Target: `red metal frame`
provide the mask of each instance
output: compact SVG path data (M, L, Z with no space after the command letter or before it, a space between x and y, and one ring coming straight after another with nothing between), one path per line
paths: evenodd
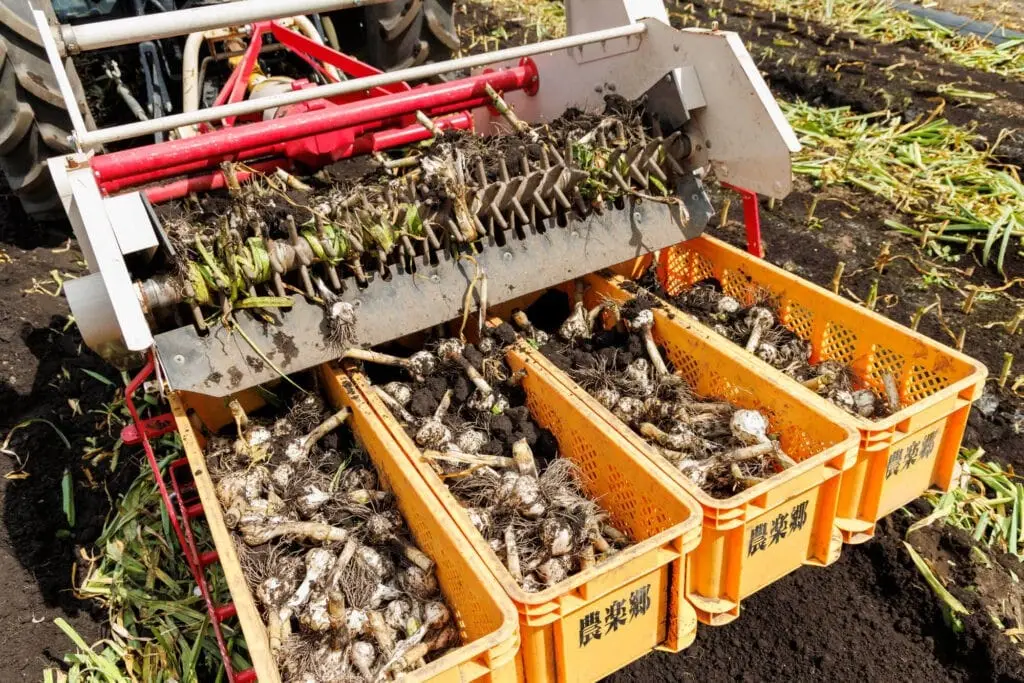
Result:
M740 194L743 204L743 210L747 241L747 252L759 258L764 258L765 254L762 239L758 197L755 192L726 183L722 183L723 186Z
M528 89L537 82L536 68L531 61L525 59L522 65L454 81L339 105L320 100L320 108L238 127L226 128L189 138L168 141L94 157L90 162L95 176L103 189L113 181L127 179L133 185L218 165L224 161L242 160L265 156L281 156L306 162L310 165L343 157L351 147L356 135L383 128L404 127L413 122L405 120L421 111L430 117L476 108L491 103L486 91L487 84L499 92Z
M263 169L290 168L294 161L315 168L350 156L403 146L431 136L416 120L417 113L426 114L440 128L473 128L472 109L492 104L486 90L488 86L499 92L522 90L532 94L539 86L539 77L533 61L525 58L515 67L494 70L450 82L413 88L402 82L328 99L322 98L280 108L272 119L236 125L257 117L226 117L221 128L202 125L199 135L96 156L90 162L101 191L108 194L177 177L172 183L146 188L150 202L166 201L192 191L222 188L225 178L218 168L223 161L251 161L250 167ZM316 42L274 21L251 24L250 41L214 104L241 102L267 33L330 78L326 66L334 67L348 76L358 78L382 73L373 67ZM309 81L297 80L291 84L294 89L310 87ZM252 176L246 171L239 179Z
M388 130L367 134L353 140L348 150L340 158L379 151L407 145L431 137L431 133L417 123L406 128ZM224 173L220 170L190 177L149 188L143 191L150 202L156 204L185 196L190 193L220 189L226 186ZM474 126L472 116L465 112L434 119L435 124L440 130L453 129L470 129ZM292 165L291 161L284 159L275 159L269 161L249 163L251 170L261 173L270 173L279 168L290 169ZM137 184L137 178L125 182L116 180L110 184L107 191L114 191L132 184ZM238 171L235 178L240 182L246 182L252 175L252 171Z
M151 353L144 367L125 389L125 401L133 422L122 430L122 440L129 445L142 445L159 490L161 498L191 573L203 598L229 683L253 683L256 679L255 671L251 669L235 673L232 666L221 626L222 622L235 616L234 604L214 605L205 572L206 568L219 560L216 551L199 552L191 524L193 520L204 518L203 507L198 498L187 459L182 457L169 465L169 477L173 494L169 492L150 440L176 430L174 419L169 413L146 419L140 417L133 398L140 386L154 374L155 360Z

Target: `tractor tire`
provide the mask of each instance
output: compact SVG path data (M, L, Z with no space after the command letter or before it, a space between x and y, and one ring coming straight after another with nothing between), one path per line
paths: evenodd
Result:
M69 116L35 26L31 23L27 0L5 0L0 6L0 172L28 215L39 220L50 220L63 216L63 209L45 161L50 157L72 151L68 139L71 129ZM66 67L76 93L82 92L77 75L68 59ZM79 106L84 108L84 98L79 97Z
M385 71L401 69L425 63L448 59L460 46L454 23L454 0L395 0L366 8L365 28L367 57L370 63Z

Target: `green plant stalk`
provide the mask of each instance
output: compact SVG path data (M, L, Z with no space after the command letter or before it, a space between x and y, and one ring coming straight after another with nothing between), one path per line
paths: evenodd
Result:
M954 126L943 119L919 119L908 122L886 113L854 114L847 107L824 109L801 103L781 103L788 120L801 137L802 149L795 158L794 172L809 176L820 186L842 183L861 187L891 203L898 210L917 215L912 227L888 218L886 227L937 242L972 245L970 234L981 234L982 258L1002 268L1011 243L1024 237L1024 188L1016 170L997 163L990 149L978 149L974 144L974 133Z
M931 589L940 600L943 607L943 612L951 628L957 632L962 632L963 626L961 616L970 614L966 607L945 588L923 558L909 542L904 541L904 545L908 552L913 562Z
M74 528L76 521L76 512L74 496L74 483L72 474L70 469L65 468L61 481L62 497L62 508L69 528Z

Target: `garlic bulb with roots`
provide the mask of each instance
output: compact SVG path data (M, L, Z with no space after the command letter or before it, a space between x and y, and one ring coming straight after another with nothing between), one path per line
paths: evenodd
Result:
M760 411L740 409L736 411L730 420L730 430L733 436L741 443L745 445L752 445L767 442L768 421Z
M561 558L553 557L538 565L536 572L546 586L551 586L560 582L568 578L568 570Z
M329 611L329 596L327 590L320 588L312 594L299 618L300 624L306 629L315 633L322 633L331 629L332 621Z
M507 398L495 391L486 393L477 388L467 400L465 405L472 410L483 413L489 412L495 414L500 414L509 407Z
M780 350L773 344L761 342L758 346L755 352L756 356L770 365L775 366L780 362Z
M256 596L262 604L269 608L280 607L295 591L298 585L286 578L275 575L270 575L258 584L256 590Z
M437 365L435 358L429 351L417 351L408 358L409 368L414 377L425 377L431 375L436 371Z
M480 452L480 451L488 441L488 436L479 430L473 429L464 429L457 434L455 438L454 444L457 449L463 453L470 454L475 454Z
M451 612L445 604L439 601L434 600L426 603L423 608L423 624L432 629L442 627L448 624L451 619Z
M644 384L650 382L650 364L645 358L634 358L627 366L623 372L623 379L632 384Z
M385 384L381 387L383 391L387 393L392 398L400 405L404 407L408 405L412 397L413 392L411 387L403 382L393 381Z
M452 439L452 432L442 421L448 410L453 392L449 389L444 394L433 416L424 420L414 436L416 444L422 448L427 448L435 450L442 450Z
M376 681L373 668L377 658L377 650L371 643L361 640L357 640L352 644L350 654L350 660L353 665L359 672L365 681Z
M295 474L295 466L290 462L283 462L275 467L270 476L271 482L275 489L280 495L284 495L290 488L291 483Z
M366 468L357 466L347 468L342 474L339 480L339 489L346 491L359 490L376 490L378 485L378 479L376 474L372 471Z
M404 569L398 578L399 584L409 595L421 600L426 600L437 594L439 589L436 577L431 571L426 571L415 565L410 565Z
M393 564L372 546L362 545L356 550L356 556L363 566L370 570L381 580L387 579L393 571Z
M852 396L854 408L853 412L862 417L868 418L873 416L876 411L877 400L873 392L869 389L862 389L853 392Z
M856 414L857 410L857 404L852 392L844 389L840 389L831 393L830 398L839 407L851 413Z
M350 415L349 408L342 408L322 422L308 433L289 442L285 450L285 457L292 462L301 462L307 460L312 449L319 440L342 425Z
M655 382L651 379L649 371L651 366L645 358L637 358L630 362L618 380L618 384L625 393L636 397L645 398L654 394L657 388Z
M443 360L453 360L459 364L467 376L473 383L479 393L486 396L492 394L493 389L480 373L464 355L465 346L459 339L449 338L439 342L437 349L437 356Z
M615 389L611 387L604 387L594 392L594 397L606 408L613 411L622 395Z
M483 336L476 345L478 351L485 356L489 355L496 349L496 342L491 336Z
M302 493L294 499L293 503L297 511L305 518L310 518L335 496L333 494L322 490L315 484L308 483L302 489Z
M586 308L582 302L577 302L574 307L572 313L560 326L558 332L559 336L565 341L570 343L581 338L589 338L591 335Z
M373 513L364 521L364 527L367 541L374 545L383 545L390 542L394 537L396 526L394 521L389 516L378 513Z
M628 396L624 396L619 401L613 411L614 415L628 424L632 424L641 418L645 409L643 400Z
M375 610L379 609L385 604L402 596L402 592L397 589L392 585L380 582L370 595L368 601L368 608Z
M280 648L280 638L295 612L306 604L322 579L327 576L333 566L335 559L334 553L328 549L318 547L310 550L307 554L305 559L306 573L302 581L285 603L276 613L272 613L272 620L268 627L272 651Z
M568 554L573 548L573 530L566 522L559 518L550 517L545 519L541 527L541 538L545 547L553 558Z
M405 635L409 635L413 612L409 601L401 598L397 598L389 603L385 608L384 613L385 623L393 629Z
M722 315L732 315L740 311L741 305L739 301L733 297L726 295L724 295L719 298L715 304L715 312Z
M661 355L653 336L653 329L655 318L653 311L649 309L645 309L638 312L628 323L632 329L640 332L643 338L646 351L655 370L655 374L659 377L667 375L669 371Z
M542 516L546 510L543 500L539 483L536 478L528 475L521 475L514 481L511 498L515 507L520 514L529 519L536 519Z

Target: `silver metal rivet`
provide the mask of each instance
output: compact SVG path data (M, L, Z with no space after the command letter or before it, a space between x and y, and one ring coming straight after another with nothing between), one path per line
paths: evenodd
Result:
M512 253L508 251L504 252L503 252L502 256L503 260L507 261L511 261L513 257Z
M186 359L185 358L182 354L176 354L173 359L176 363L180 364L184 364Z

